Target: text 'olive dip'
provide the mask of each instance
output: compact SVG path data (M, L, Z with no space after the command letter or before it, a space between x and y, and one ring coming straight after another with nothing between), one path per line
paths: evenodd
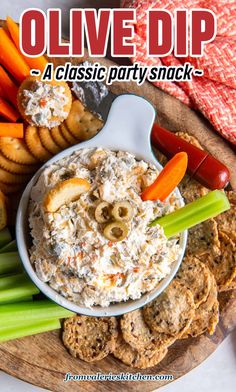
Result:
M153 201L142 201L141 192L157 178L158 171L154 166L142 161L137 161L134 156L126 152L114 152L102 149L82 149L65 158L61 159L44 170L31 192L29 219L33 244L30 251L30 258L38 276L43 282L47 282L52 288L72 302L89 307L96 305L106 307L111 303L138 299L144 294L156 288L159 282L170 273L171 264L177 260L180 253L180 249L177 238L167 240L162 229L159 225L152 227L147 226L154 218L170 213L181 206L181 200L173 193L165 202ZM86 179L90 183L91 187L89 191L81 195L79 199L62 206L54 213L46 212L43 206L43 200L48 191L60 182L74 177ZM95 211L102 201L108 203L110 209L114 208L117 202L125 202L130 206L132 212L128 221L123 223L127 230L125 238L116 242L112 241L104 235L107 222L101 223L96 220ZM104 217L109 220L109 216Z

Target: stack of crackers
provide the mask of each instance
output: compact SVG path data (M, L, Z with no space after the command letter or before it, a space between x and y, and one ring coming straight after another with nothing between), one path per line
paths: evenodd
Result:
M80 101L76 99L73 102L68 118L59 126L51 129L45 128L38 128L34 126L26 125L24 139L5 137L0 137L0 190L6 194L11 194L23 190L26 184L42 164L61 151L84 140L91 138L102 128L103 122L93 114L87 110Z
M88 362L97 361L111 354L130 367L143 369L157 365L166 355L170 346L180 339L194 338L204 333L214 334L219 319L219 309L218 292L236 289L236 193L228 190L227 195L231 205L231 209L215 218L207 221L189 230L188 240L185 257L175 278L165 291L153 301L143 308L124 315L120 318L101 318L82 316L75 316L65 321L64 325L63 340L64 344L73 356ZM208 193L208 189L186 175L179 188L187 204ZM198 147L202 148L198 141L188 134L178 132L179 136ZM159 161L163 164L168 160L157 151Z

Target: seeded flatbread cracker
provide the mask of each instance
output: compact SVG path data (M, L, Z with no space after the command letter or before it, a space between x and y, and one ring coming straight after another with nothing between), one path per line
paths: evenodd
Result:
M59 127L55 127L51 129L51 135L55 143L63 150L69 147L70 147L70 145L67 141L62 134L62 133Z
M218 287L218 291L221 292L229 291L232 290L236 290L236 279L235 277L232 281L232 282L227 285L222 285Z
M168 351L167 347L153 350L146 350L142 352L139 352L131 347L128 343L126 343L121 334L118 337L115 348L113 352L113 355L120 360L125 364L134 368L144 369L155 366L163 360L166 355Z
M20 184L28 182L30 180L31 176L30 174L20 175L22 174L14 174L7 171L1 168L0 169L0 182L2 182L8 184Z
M150 350L160 349L169 346L174 343L177 338L163 333L155 332L151 331L147 324L145 322L142 311L140 309L123 315L120 321L120 325L123 338L131 347L139 352L149 349Z
M212 253L214 256L220 254L220 243L218 233L217 223L214 219L210 219L197 225L190 229L189 228L188 235L187 250L187 254L199 256L203 255L208 252Z
M209 190L193 179L191 179L189 175L185 175L184 179L181 182L178 187L181 193L181 194L185 200L186 204L190 203L201 197L205 195L209 192Z
M5 170L11 173L16 174L29 174L34 173L38 170L39 166L40 165L25 165L17 163L12 161L7 158L0 152L0 167Z
M221 252L219 256L215 256L211 253L204 255L201 259L209 268L213 274L216 280L217 286L226 286L230 284L236 276L236 247L233 241L223 232L219 232L220 246L220 250Z
M85 179L77 178L70 178L72 179L65 180L58 183L51 189L49 191L46 195L44 199L43 206L47 212L56 212L62 205L67 204L78 199L80 195L90 189L90 185Z
M0 183L0 189L5 195L6 193L6 195L15 193L23 189L25 184L8 184L1 182Z
M70 133L67 127L65 122L64 122L60 125L60 129L63 136L67 141L70 145L74 145L80 142L79 141L76 137L74 137L72 133Z
M219 303L217 297L217 287L216 282L213 275L211 273L211 288L208 296L206 301L202 303L196 311L194 319L191 324L188 330L181 338L185 338L189 336L194 337L198 336L206 332L212 335L214 332L219 320Z
M118 335L117 322L114 317L107 318L103 317L98 318L78 315L68 319L64 322L63 341L64 344L73 357L77 357L87 362L92 362L100 360L106 357L111 352L114 350L116 341Z
M190 289L193 295L196 307L199 307L200 304L206 300L209 294L211 286L211 274L207 266L195 257L192 256L185 257L177 274L176 279L178 281L189 289Z
M188 133L179 131L180 132L175 132L175 135L181 138L187 142L202 150L203 150L203 148L199 142L198 139L197 139L193 136Z
M149 304L143 308L143 312L145 321L151 329L151 330L167 334L174 336L183 334L189 327L195 315L195 307L193 295L189 289L175 280L168 287L162 294Z
M158 161L163 167L167 164L168 160L169 159L156 148L153 145L152 148L154 152L154 154Z
M53 155L55 155L61 151L61 148L57 145L52 137L51 132L52 131L47 128L39 128L39 134L40 140L43 146Z
M3 155L7 158L17 163L28 165L34 165L40 162L39 161L39 160L34 157L29 151L26 144L23 140L16 138L5 137L1 137L0 140L0 149Z
M26 128L25 135L25 139L27 146L32 154L39 160L42 162L46 162L48 160L52 157L52 155L42 144L39 136L39 132L37 127L33 126L29 126Z
M217 223L218 227L219 230L226 233L232 240L236 242L236 192L232 191L228 191L230 192L226 192L226 196L227 196L230 202L231 208L227 211L217 216L215 219Z

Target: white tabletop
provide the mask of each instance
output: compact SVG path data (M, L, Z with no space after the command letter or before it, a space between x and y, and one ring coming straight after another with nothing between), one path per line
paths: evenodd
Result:
M182 378L158 390L162 392L234 392L236 388L236 332L235 330L206 361ZM98 0L39 0L35 1L25 0L21 0L10 2L7 0L1 0L0 17L2 19L9 15L16 20L19 20L19 15L25 8L32 7L37 7L45 10L49 7L59 7L63 9L64 21L63 20L64 32L64 36L67 36L68 21L67 20L68 10L70 6L92 6L100 4L102 6L117 5L120 0L106 0L102 1ZM9 376L0 371L0 392L28 392L45 391Z

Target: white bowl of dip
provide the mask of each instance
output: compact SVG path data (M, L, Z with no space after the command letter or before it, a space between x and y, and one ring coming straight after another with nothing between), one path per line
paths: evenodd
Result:
M179 245L180 249L179 256L171 265L170 272L165 278L163 278L153 290L144 294L138 299L112 303L108 307L94 306L90 308L70 301L53 289L46 283L39 279L31 262L29 254L30 242L29 216L28 209L32 188L37 182L40 176L45 169L54 163L64 158L68 157L76 151L83 149L102 148L114 151L126 151L134 155L137 160L142 160L156 166L157 170L161 170L162 166L157 161L152 151L150 135L155 116L155 111L152 105L144 99L138 96L125 94L116 98L111 107L107 121L105 125L98 135L87 141L71 147L58 154L41 167L28 184L22 196L18 210L16 224L16 238L20 256L25 269L29 276L42 293L58 304L74 312L91 316L118 316L142 307L159 295L167 287L174 277L180 265L184 255L187 239L187 231L182 232L179 239ZM177 188L176 195L180 200L181 205L185 205Z

